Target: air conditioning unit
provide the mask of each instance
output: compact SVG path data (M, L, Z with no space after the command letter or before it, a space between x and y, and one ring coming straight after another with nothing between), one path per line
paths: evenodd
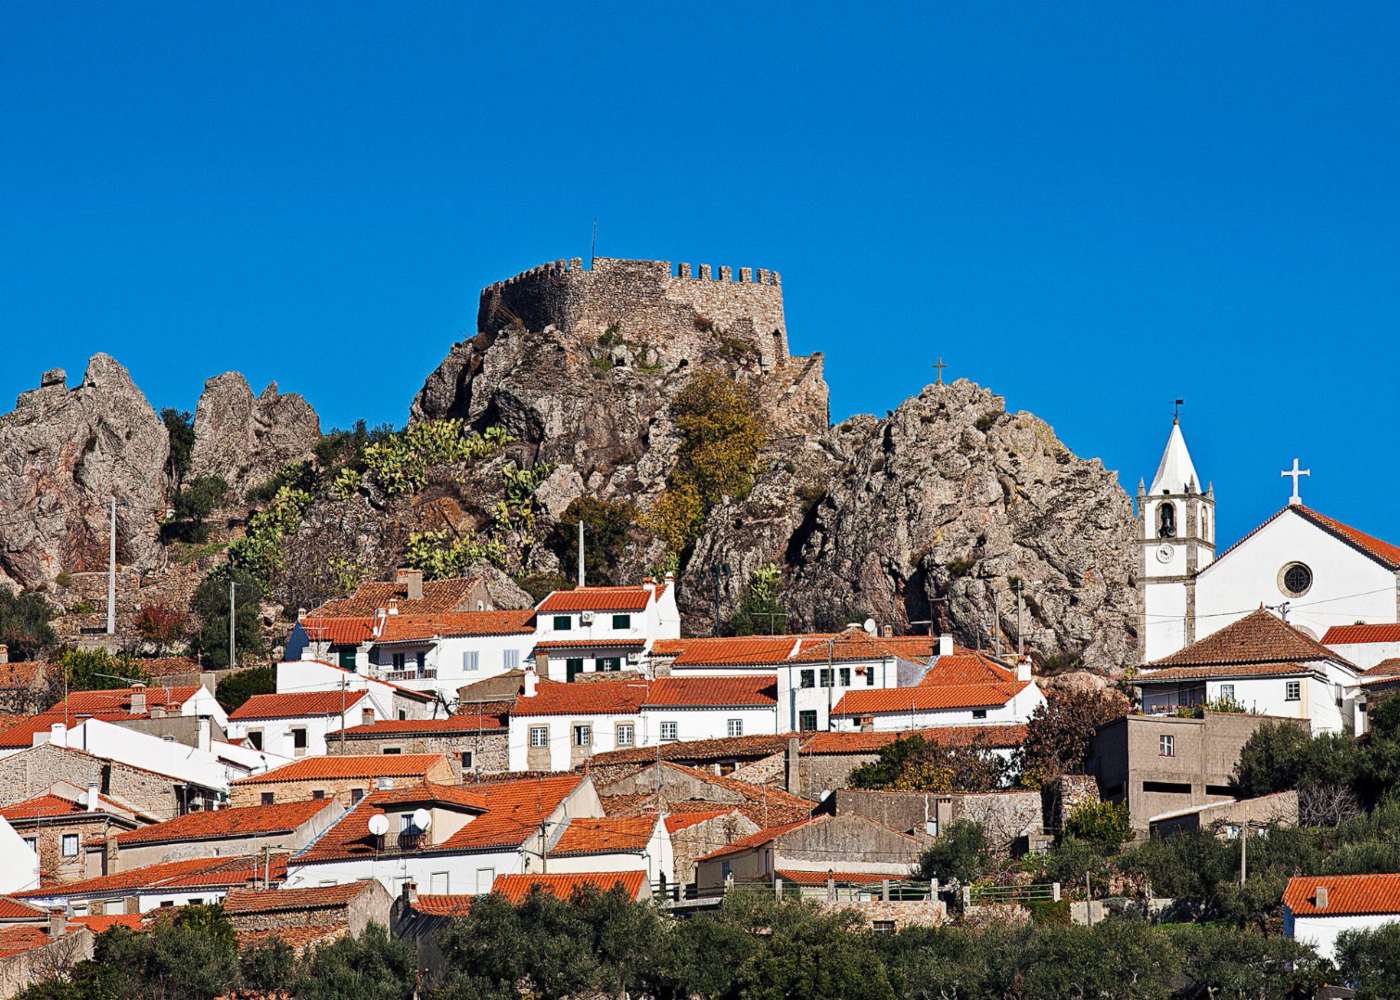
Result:
M585 611L580 614L581 622L585 625L589 625L593 623L595 615L593 611Z

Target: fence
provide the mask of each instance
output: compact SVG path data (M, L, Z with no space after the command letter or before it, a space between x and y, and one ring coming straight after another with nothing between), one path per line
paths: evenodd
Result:
M1061 898L1061 884L1057 882L1015 886L973 885L962 887L962 900L964 908L981 905L1016 904L1034 901L1051 901L1058 902Z

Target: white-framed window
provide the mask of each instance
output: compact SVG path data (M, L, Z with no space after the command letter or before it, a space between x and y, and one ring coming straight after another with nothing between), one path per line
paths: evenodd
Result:
M1287 680L1285 688L1285 699L1288 701L1296 701L1300 700L1301 694L1301 681L1297 680Z
M1159 735L1159 755L1165 757L1175 757L1174 744L1174 735Z
M738 737L743 735L743 720L739 718L732 718L727 720L727 735L730 737Z
M591 745L591 725L581 724L573 726L573 742L575 747L587 747Z
M547 726L532 726L529 730L529 745L536 748L548 746L549 739Z
M503 663L504 669L509 670L518 669L520 664L520 650L516 649L508 649L504 651L504 659Z
M476 894L485 894L490 892L494 879L496 869L488 867L476 869Z
M478 670L479 664L479 652L474 649L469 651L464 651L462 655L462 668L463 672L474 672Z
M617 723L615 730L616 745L619 747L629 747L634 744L635 736L635 729L633 723Z
M446 894L450 892L450 873L446 871L431 873L430 878L431 893L436 894Z
M79 838L77 834L63 834L61 842L61 852L63 857L77 857L79 846Z
M674 741L678 739L678 723L675 721L661 721L659 727L660 740L665 741Z
M1221 684L1219 690L1219 699L1233 702L1235 697L1235 684Z

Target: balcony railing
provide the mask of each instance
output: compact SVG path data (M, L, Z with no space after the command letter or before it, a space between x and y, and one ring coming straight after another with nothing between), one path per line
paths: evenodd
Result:
M436 679L437 673L436 668L425 668L423 669L413 669L380 671L380 675L384 680L393 682Z

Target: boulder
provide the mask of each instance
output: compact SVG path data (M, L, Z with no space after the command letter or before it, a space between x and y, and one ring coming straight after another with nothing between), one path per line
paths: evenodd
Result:
M279 394L276 382L271 383L255 398L245 378L237 372L227 372L207 380L197 405L194 424L195 440L188 477L215 476L222 478L239 497L270 480L285 464L308 458L320 437L319 419L310 404L299 394Z

